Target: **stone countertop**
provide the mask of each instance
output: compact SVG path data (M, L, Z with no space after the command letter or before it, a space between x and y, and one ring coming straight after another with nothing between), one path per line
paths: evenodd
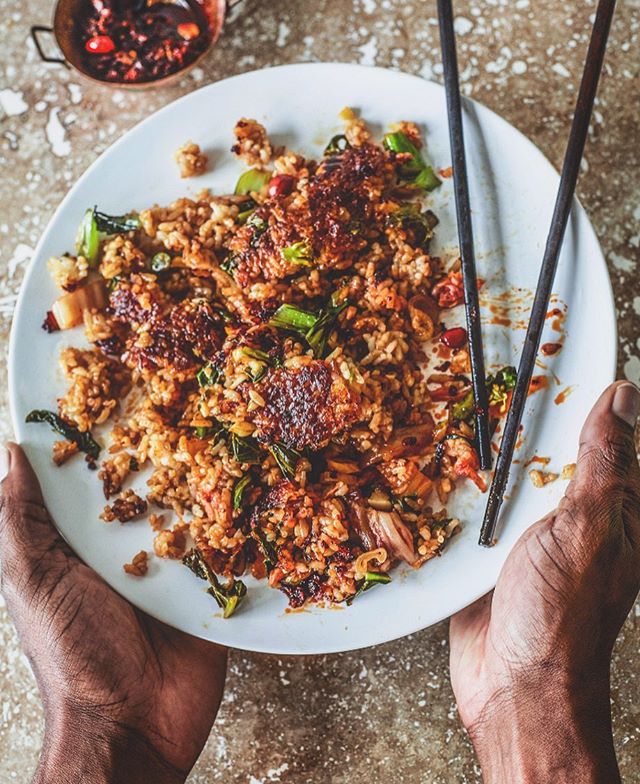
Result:
M233 13L219 44L203 63L175 86L136 94L90 85L68 70L40 63L28 35L29 25L49 22L53 8L50 0L0 1L3 22L0 95L0 340L5 350L19 283L39 236L64 193L90 163L126 130L151 112L199 86L236 73L275 64L305 61L348 61L394 68L442 81L434 0L246 0ZM211 737L190 779L193 784L220 781L242 784L351 784L356 781L385 780L413 783L480 782L480 774L469 742L459 723L448 679L446 622L415 635L376 648L333 656L288 658L232 652L225 699ZM455 4L463 92L486 104L526 134L560 167L595 5L594 0L569 4L545 0L458 0ZM620 326L619 373L640 383L640 141L637 110L640 103L639 0L619 0L578 191L603 245L613 281ZM42 711L34 682L4 609L0 604L0 784L28 781L37 759L42 733ZM640 781L640 711L636 681L640 643L639 607L626 623L616 648L613 670L613 712L616 744L625 781ZM6 368L2 364L0 435L11 436L6 397Z

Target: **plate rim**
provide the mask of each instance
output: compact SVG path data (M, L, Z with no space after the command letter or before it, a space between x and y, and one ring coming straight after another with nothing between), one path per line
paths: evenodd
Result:
M291 63L250 70L208 83L171 101L129 128L114 142L106 148L88 165L61 199L42 230L22 279L11 323L7 357L9 410L11 424L18 444L25 439L24 423L17 416L18 395L17 386L17 353L18 331L15 325L23 306L26 290L33 276L47 236L65 205L106 154L128 143L130 135L165 113L175 110L177 105L222 83L230 83L266 72L317 71L338 68L354 71L376 72L382 77L392 76L415 81L417 85L429 84L442 92L445 88L439 83L401 70L339 61L310 63ZM276 648L258 644L246 649L227 642L219 643L231 648L275 655L320 655L353 651L387 643L413 634L441 622L492 590L499 575L481 583L474 597L456 610L449 612L426 625L419 621L407 625L402 633L381 633L374 642L343 645L339 644L340 637L324 638L322 646L315 646L312 651L294 647L291 643ZM571 212L584 223L583 231L597 253L599 262L603 269L606 283L606 312L610 321L611 347L611 362L606 374L613 382L617 373L617 358L619 345L614 293L604 253L588 214L576 195ZM558 171L535 143L516 127L491 109L475 99L464 97L463 104L480 109L535 151L542 159L555 179L559 179ZM144 612L157 620L170 625L168 621L145 608ZM138 606L109 583L110 587L132 605ZM206 633L185 632L212 641ZM335 644L327 644L332 638Z

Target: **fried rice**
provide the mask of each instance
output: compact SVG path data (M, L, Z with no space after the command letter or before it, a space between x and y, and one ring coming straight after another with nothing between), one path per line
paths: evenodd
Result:
M129 521L158 507L175 511L173 529L157 514L150 515L156 556L183 559L196 575L209 581L212 595L230 616L246 592L239 577L248 573L285 593L290 604L349 602L373 585L389 582L389 570L401 560L416 568L440 553L460 522L447 514L445 504L457 481L469 478L484 490L475 449L466 334L462 328L445 331L440 314L464 301L458 261L432 257L429 248L438 219L424 204L440 180L424 158L419 128L403 122L376 144L363 121L347 112L345 133L333 138L320 162L272 145L262 125L245 117L237 123L232 151L253 167L241 176L235 194L215 195L208 191L117 219L89 210L80 231L77 254L50 260L50 271L64 293L44 322L49 332L81 323L92 348L65 348L60 359L68 385L56 412L34 412L67 437L53 448L59 465L83 451L93 468L101 445L90 435L99 424L108 449L97 473L109 501L102 519ZM125 487L140 469L151 469L145 500ZM146 573L146 558L139 553L125 569L136 576ZM501 396L491 402L504 410L509 386L503 383Z

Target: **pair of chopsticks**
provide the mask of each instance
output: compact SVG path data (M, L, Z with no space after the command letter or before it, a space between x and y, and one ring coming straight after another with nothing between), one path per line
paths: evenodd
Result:
M571 208L616 0L600 0L598 5L560 178L560 182L517 376L517 380L507 417L479 539L479 545L493 546L498 516L503 502L511 465L551 295L560 252ZM466 316L468 328L473 390L476 402L476 430L481 468L489 468L491 463L488 427L487 394L485 384L481 329L465 156L452 4L452 0L437 0L453 165L455 198L464 282Z

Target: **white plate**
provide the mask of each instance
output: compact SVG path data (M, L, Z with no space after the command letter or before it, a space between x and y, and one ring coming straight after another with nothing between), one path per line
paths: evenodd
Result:
M97 479L80 458L57 470L51 462L52 433L45 425L24 425L25 414L33 408L55 408L55 397L64 390L55 362L60 346L81 340L80 331L48 335L39 327L57 292L46 270L47 257L73 249L76 229L86 208L95 204L114 215L208 188L228 193L242 168L228 152L236 119L244 115L263 121L274 140L318 157L326 140L342 128L337 116L345 105L357 107L378 133L398 119L416 120L426 132L428 154L438 169L450 165L444 93L442 87L405 74L344 64L307 64L286 66L240 75L201 89L169 105L128 132L89 168L62 202L43 235L23 284L14 320L10 352L10 398L15 431L41 479L47 504L58 526L77 553L125 597L150 614L182 630L232 647L282 654L336 652L380 643L420 630L452 614L490 589L514 541L529 525L555 505L564 489L562 481L534 490L521 463L515 474L499 544L489 551L476 545L485 498L470 486L454 496L448 508L464 519L464 528L440 557L418 571L395 569L391 586L375 588L348 608L285 613L285 596L249 579L249 595L240 613L225 622L199 580L177 562L152 561L148 576L141 580L124 575L121 565L140 549L151 550L152 533L146 522L106 525L97 519L105 502ZM545 363L557 377L548 390L530 397L525 420L525 440L518 456L523 462L535 452L552 457L552 470L574 461L580 425L599 392L614 378L616 334L612 293L602 254L584 210L576 202L566 237L554 291L568 306L565 349ZM488 281L482 297L495 297L510 286L534 289L559 177L541 153L513 127L479 104L465 101L468 160L479 272ZM485 331L489 365L516 364L524 330L486 324ZM171 155L187 138L196 141L209 153L215 169L201 178L181 181ZM440 217L436 249L451 248L456 244L451 178L434 194L432 207ZM569 384L575 389L564 405L554 405L554 397ZM557 338L550 325L545 340ZM133 485L144 493L142 481Z

